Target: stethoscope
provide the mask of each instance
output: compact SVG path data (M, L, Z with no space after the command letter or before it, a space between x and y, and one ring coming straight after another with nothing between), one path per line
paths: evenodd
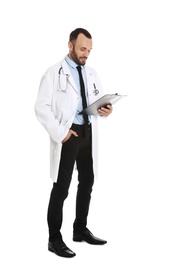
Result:
M59 86L62 92L66 92L68 87L68 81L69 75L68 74L64 74L66 75L66 82L65 86L62 86L61 80L61 76L62 66L61 66L58 73L59 75Z
M66 92L68 87L68 82L69 74L65 74L66 76L66 83L64 88L62 85L61 80L61 76L62 66L61 66L58 73L59 75L59 86L62 92ZM96 87L95 83L93 83L94 88L93 92L95 96L99 94L99 91Z
M98 95L99 94L99 90L97 89L96 88L95 82L93 85L94 87L94 92L93 90L94 95Z

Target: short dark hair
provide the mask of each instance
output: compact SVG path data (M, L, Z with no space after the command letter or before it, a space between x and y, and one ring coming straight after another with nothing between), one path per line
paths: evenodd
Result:
M92 39L92 37L90 33L85 29L81 28L78 28L76 29L70 33L69 40L70 42L75 41L80 33L84 34L87 38Z

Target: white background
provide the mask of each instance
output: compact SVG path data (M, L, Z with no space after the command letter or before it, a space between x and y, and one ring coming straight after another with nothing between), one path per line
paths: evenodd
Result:
M95 184L88 222L88 226L95 235L108 240L108 244L102 247L92 246L85 243L72 243L72 224L74 219L76 184L77 173L74 174L69 196L65 203L64 214L64 221L62 230L64 239L67 245L78 254L75 259L109 259L124 260L131 259L136 260L173 259L172 247L173 243L173 211L172 206L173 191L172 186L173 162L172 158L173 150L173 126L172 122L173 104L172 100L173 74L173 9L170 1L138 0L101 1L57 0L7 0L0 3L0 23L1 31L0 64L1 68L0 85L1 89L0 116L1 127L0 142L1 161L0 166L0 198L1 212L0 217L1 259L53 259L57 257L47 251L48 232L46 219L47 207L52 183L49 177L49 139L46 132L36 119L34 111L34 106L41 77L47 68L62 59L68 52L68 38L71 31L78 27L83 27L90 31L93 37L93 50L86 64L95 68L100 76L106 93L116 93L129 95L114 106L114 113L105 120L99 121L100 127L100 176Z

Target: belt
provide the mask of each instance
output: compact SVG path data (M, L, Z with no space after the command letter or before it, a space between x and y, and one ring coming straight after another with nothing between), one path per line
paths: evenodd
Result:
M72 130L81 129L85 129L85 125L83 124L84 125L75 124L73 123L71 127ZM91 129L91 126L93 125L89 124L88 123L88 127L87 125L88 129Z

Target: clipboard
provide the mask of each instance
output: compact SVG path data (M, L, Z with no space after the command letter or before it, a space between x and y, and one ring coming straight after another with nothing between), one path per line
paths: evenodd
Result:
M97 100L82 111L78 114L96 115L100 114L98 113L98 109L102 107L105 107L110 104L111 105L115 104L117 102L121 99L127 95L120 95L117 93L115 94L107 94L103 96L99 99Z

